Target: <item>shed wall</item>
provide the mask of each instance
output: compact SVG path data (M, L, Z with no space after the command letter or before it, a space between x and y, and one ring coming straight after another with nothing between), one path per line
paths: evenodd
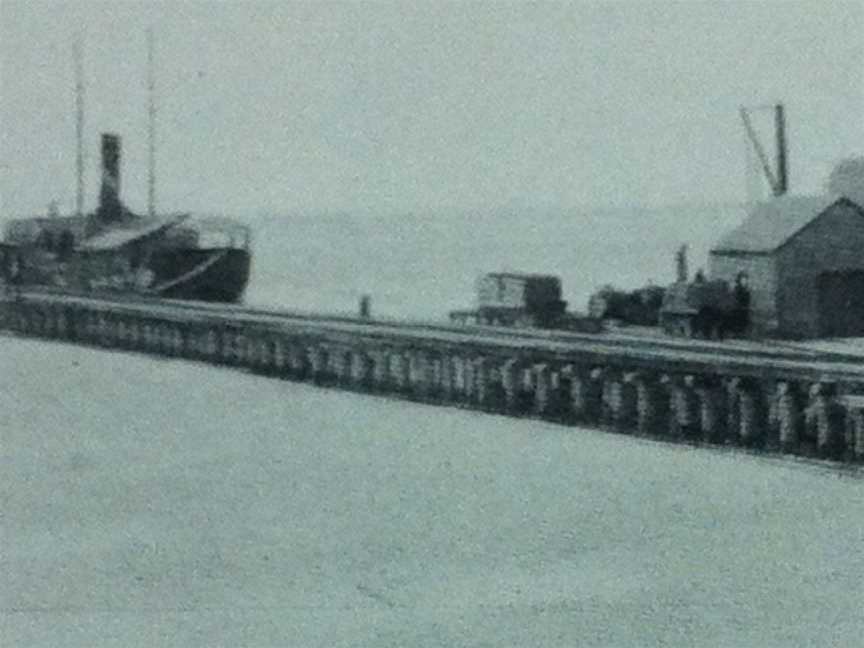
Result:
M779 332L784 335L795 337L817 337L833 329L831 320L845 317L845 313L831 312L820 312L820 303L835 303L835 300L819 300L820 274L831 272L845 272L864 269L864 213L852 205L845 203L836 203L808 225L777 251Z

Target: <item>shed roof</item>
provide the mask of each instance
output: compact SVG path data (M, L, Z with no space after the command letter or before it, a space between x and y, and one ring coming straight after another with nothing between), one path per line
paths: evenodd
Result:
M848 201L848 199L835 195L827 194L819 196L782 196L755 205L748 213L743 223L724 236L712 249L712 253L734 252L755 253L769 253L775 251L838 201Z

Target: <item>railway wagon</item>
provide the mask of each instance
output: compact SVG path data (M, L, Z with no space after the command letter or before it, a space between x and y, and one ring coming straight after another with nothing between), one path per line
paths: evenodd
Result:
M567 302L562 299L561 280L557 277L552 275L499 272L484 275L477 282L477 305L476 309L451 311L450 318L452 322L499 326L554 328L568 328L573 317L566 313Z

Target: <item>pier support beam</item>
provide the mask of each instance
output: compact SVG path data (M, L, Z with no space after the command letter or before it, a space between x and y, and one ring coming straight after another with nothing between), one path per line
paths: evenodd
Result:
M736 441L748 447L757 447L762 443L768 420L764 399L760 384L755 380L735 377L729 381L730 413L728 420L731 424L729 432L731 437Z
M644 436L655 436L665 434L669 428L669 395L662 382L662 376L655 373L639 372L635 381L637 393L637 434Z
M439 358L439 365L438 382L440 397L443 402L451 402L455 397L457 388L456 371L452 354L448 351L444 351Z
M637 405L637 392L635 384L637 376L634 372L623 373L619 370L607 370L604 375L603 386L603 422L611 426L615 431L623 433L631 431L636 427L637 416L638 412Z
M234 336L232 331L225 329L219 330L219 344L220 362L227 364L231 364L234 354ZM149 327L145 324L145 343L149 347L147 340L148 338L147 332Z
M864 395L855 395L845 397L845 406L847 414L847 452L850 456L850 459L856 461L864 461Z
M69 339L69 319L64 308L58 308L56 315L56 321L55 330L59 339Z
M670 375L665 378L670 400L669 435L673 438L681 438L689 440L699 440L701 436L701 426L699 402L694 389L695 382L693 376Z
M205 334L204 349L205 356L209 361L214 362L218 361L221 353L220 344L220 337L217 332L212 327L208 327Z
M156 351L156 328L148 319L142 323L141 348L147 352L152 353ZM88 342L91 342L94 336L94 317L88 317L85 333ZM223 349L227 345L223 345Z
M186 336L184 332L184 326L176 322L171 329L171 355L174 357L180 358L184 356L186 352Z
M486 358L481 356L471 360L471 374L472 386L470 398L470 403L476 407L485 408L491 404L491 396L494 391L490 383L493 379L494 372L491 369L491 362Z
M410 352L409 359L409 370L411 389L415 396L422 399L428 399L432 397L437 390L437 386L435 382L435 370L434 361L426 351L422 350L415 350Z
M288 346L288 364L291 377L296 380L300 380L305 379L310 370L309 361L306 352L306 347L304 342L297 340L292 340Z
M400 348L390 353L389 361L390 373L389 371L390 382L396 391L405 394L411 393L410 374L410 368L407 356Z
M131 350L136 351L140 350L141 346L141 335L142 335L140 323L136 318L132 318L127 321L127 327L126 338L127 342L126 347ZM75 338L74 322L70 322L70 332L69 336L74 342Z
M640 373L631 371L620 375L613 386L614 397L613 422L616 431L623 433L633 433L638 431L639 408L638 403L638 386L640 379Z
M379 391L387 391L389 384L389 351L385 349L377 349L369 353L373 363L372 382L373 388Z
M363 390L367 390L371 388L373 383L374 363L365 350L359 349L353 352L351 356L351 383L356 389Z
M574 381L577 377L577 368L572 364L566 364L558 370L558 388L561 412L561 421L571 424L575 422L573 397L574 385Z
M481 407L488 411L500 412L504 413L509 411L504 384L503 363L497 358L491 357L486 359L483 367L482 374L484 382L482 393Z
M466 360L457 353L453 353L448 356L450 369L450 385L452 386L451 401L459 403L464 402L466 398L467 384Z
M284 340L278 338L273 340L273 345L272 349L273 355L273 373L278 376L283 376L287 370L288 361L286 347Z
M534 386L534 412L537 416L544 417L550 416L554 407L551 379L551 370L549 365L545 363L535 364L532 370L532 374Z
M461 400L468 405L472 405L475 401L476 384L475 377L475 369L472 357L470 357L460 356L461 374Z
M577 372L578 379L574 379L572 383L572 397L574 414L579 422L590 424L601 422L603 415L603 397L605 378L605 370L599 366L588 370Z
M549 401L547 407L547 417L553 420L562 422L570 420L571 406L571 387L572 385L569 372L565 372L565 367L552 363L550 366L550 389L548 397Z
M167 323L157 323L154 325L154 351L160 355L167 355L170 347L170 334ZM104 327L103 320L100 316L99 335L99 345L105 345Z
M240 330L233 332L233 352L232 363L237 366L244 367L248 367L251 356L251 351L249 343L249 338Z
M721 381L709 376L697 376L692 378L693 390L697 400L699 424L702 440L708 443L723 443L726 438L726 425L727 421L726 404L726 394Z
M330 350L330 357L329 368L333 380L345 386L353 384L352 377L352 353L350 349L346 347L335 347Z
M42 337L51 338L54 336L54 328L53 315L50 308L44 308L41 313L41 323L40 334Z
M828 458L837 458L843 453L844 429L843 414L842 407L836 402L837 389L834 383L822 382L812 385L809 391L809 403L805 419L808 427L816 432L817 451L820 456Z
M586 385L589 373L586 369L573 364L569 364L562 371L562 375L566 376L569 380L569 393L567 397L567 401L569 405L567 413L568 422L577 423L585 420L585 397Z
M799 453L803 435L804 419L803 397L799 386L794 383L786 382L781 382L777 384L775 404L780 451L787 453Z
M244 353L244 359L243 364L254 372L262 372L266 370L266 353L267 355L266 341L259 335L253 332L249 335L245 336Z
M519 408L519 401L520 381L522 371L518 359L509 359L502 364L499 369L502 391L503 401L502 405L505 412L517 413Z
M313 381L317 384L326 384L328 379L328 373L329 355L327 349L317 343L313 343L306 349L306 355L308 362L309 372Z
M108 319L105 313L100 311L96 317L96 321L95 342L101 346L110 346L110 341L108 327ZM35 333L38 334L41 323L41 315L37 310L33 313L35 318L34 323ZM161 326L156 329L161 331Z

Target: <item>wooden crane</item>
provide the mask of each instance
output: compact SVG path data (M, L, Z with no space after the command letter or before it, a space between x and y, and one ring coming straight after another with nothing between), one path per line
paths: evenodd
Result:
M785 129L785 116L783 104L778 104L774 106L763 106L752 108L741 107L740 113L747 135L761 164L763 172L774 196L784 195L788 190L788 180L787 155ZM774 169L753 127L750 117L750 111L772 109L775 115L776 154L776 166Z

